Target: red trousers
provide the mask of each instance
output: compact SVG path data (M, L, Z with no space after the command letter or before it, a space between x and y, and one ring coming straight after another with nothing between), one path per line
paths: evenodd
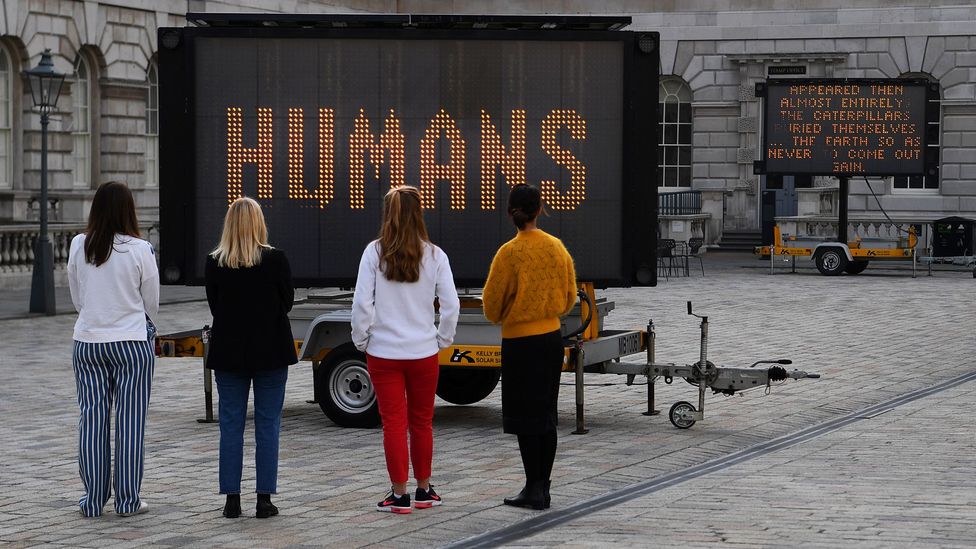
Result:
M434 409L434 400L439 371L437 355L415 360L401 360L385 359L367 355L367 366L376 394L383 427L384 448L389 475L392 483L405 483L408 479L408 457L413 466L414 478L418 480L430 479L433 448L432 422ZM407 434L409 429L409 455Z

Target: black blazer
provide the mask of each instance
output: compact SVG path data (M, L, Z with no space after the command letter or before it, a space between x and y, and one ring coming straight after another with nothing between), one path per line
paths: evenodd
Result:
M207 367L217 370L251 372L285 367L297 362L294 340L287 314L292 308L294 293L288 261L283 251L271 248L262 252L262 261L254 267L233 269L219 266L214 258L208 255L205 269L206 293L213 319Z

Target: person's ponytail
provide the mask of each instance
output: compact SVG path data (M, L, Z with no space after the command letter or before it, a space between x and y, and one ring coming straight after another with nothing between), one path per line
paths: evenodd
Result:
M515 224L520 230L525 228L528 222L532 221L533 217L528 214L520 209L514 208L510 208L509 213L512 219Z
M518 184L513 187L510 192L508 202L508 212L514 224L521 230L536 218L541 210L541 194L538 188L525 184Z

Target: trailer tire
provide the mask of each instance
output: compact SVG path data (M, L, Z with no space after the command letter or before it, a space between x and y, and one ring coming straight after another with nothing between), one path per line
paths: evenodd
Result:
M669 420L674 426L680 429L687 429L693 426L697 422L694 420L687 420L682 418L679 414L691 412L695 412L696 410L692 404L686 401L679 401L672 405L669 411Z
M856 260L849 262L845 269L845 273L852 275L860 274L862 272L868 267L869 261L865 260Z
M324 362L320 365L318 374L315 376L317 397L320 407L327 417L341 427L362 428L372 428L381 424L375 392L368 374L365 354L351 348L344 349L339 348L329 354Z
M838 247L829 247L818 252L815 258L816 267L821 274L827 276L838 276L844 272L849 262L842 248Z
M473 404L482 400L492 393L496 387L500 378L501 368L467 368L447 367L440 370L436 392L437 396L446 401L453 404L464 405Z

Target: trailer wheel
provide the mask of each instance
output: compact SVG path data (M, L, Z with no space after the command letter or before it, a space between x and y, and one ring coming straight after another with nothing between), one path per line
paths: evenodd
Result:
M501 368L461 368L450 367L440 369L436 393L440 398L452 404L465 405L472 404L480 401L492 393L496 387L500 378Z
M690 403L685 401L678 401L669 409L669 419L674 426L680 429L687 429L693 426L696 422L696 420L683 418L681 414L690 413L694 413L696 410L694 406Z
M842 274L848 266L848 260L842 249L838 247L832 247L825 249L818 253L815 259L816 266L819 272L826 276L836 276Z
M865 270L868 267L869 261L865 260L855 260L847 264L845 271L849 274L854 275L859 274Z
M320 367L321 371L316 377L316 391L321 409L333 422L342 427L363 428L371 428L380 424L380 418L374 389L368 374L365 355L354 349L332 351Z

